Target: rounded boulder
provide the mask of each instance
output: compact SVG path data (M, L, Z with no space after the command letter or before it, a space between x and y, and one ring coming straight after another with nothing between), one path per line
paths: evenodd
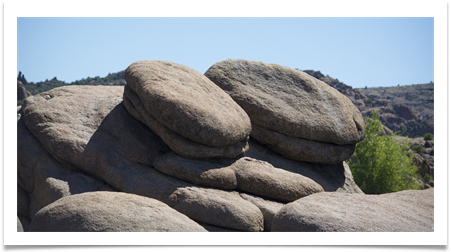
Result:
M90 192L64 197L40 210L35 216L30 226L30 231L39 232L68 232L91 231L118 232L206 232L204 228L186 216L157 200L132 194L117 192Z

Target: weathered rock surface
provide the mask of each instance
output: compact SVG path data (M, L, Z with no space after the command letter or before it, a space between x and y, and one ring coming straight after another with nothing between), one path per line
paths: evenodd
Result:
M321 142L334 143L340 145L354 144L362 140L365 134L365 126L361 114L348 98L326 84L300 71L277 65L245 60L232 60L228 59L215 64L206 71L205 75L229 94L248 114L252 123L264 128L280 133L290 137L301 138Z
M24 232L24 227L23 229L22 224L18 216L17 217L17 232Z
M42 146L39 142L28 130L25 126L22 119L17 123L18 136L17 147L18 159L17 163L18 179L18 216L32 219L35 213L41 208L63 197L84 192L94 191L113 190L110 186L101 181L76 171L68 169L54 159ZM29 206L31 203L25 191L33 195L33 199L37 202L33 204L33 210Z
M39 232L66 232L89 231L124 232L207 232L204 228L192 220L161 202L153 199L132 194L117 192L90 192L71 196L63 198L43 208L37 213L30 226L30 231Z
M226 190L239 190L257 195L264 196L271 199L284 202L290 202L314 193L323 192L323 188L318 184L312 180L299 174L276 168L266 162L247 157L245 157L235 160L219 159L203 160L196 160L184 158L173 153L169 153L154 160L154 165L155 169L170 176L186 181L204 186L213 187Z
M122 95L120 88L112 87L101 87L76 86L55 89L32 97L34 102L30 102L24 111L24 122L30 125L30 131L58 162L64 164L91 176L106 182L116 190L145 196L162 201L194 220L210 224L238 230L255 231L263 231L263 217L261 212L256 206L233 193L198 187L162 174L151 168L153 161L157 156L169 151L168 147L146 126L132 117L120 102ZM66 92L67 98L60 95Z
M353 153L355 149L355 144L341 145L330 143L319 142L300 138L292 138L277 132L265 129L254 124L252 128L251 136L258 141L266 145L277 153L281 153L284 156L290 159L323 164L335 164L343 162L343 160L347 160Z
M205 75L224 90L248 113L252 123L251 137L267 145L275 151L291 159L302 161L329 164L336 164L348 159L353 153L355 144L363 139L365 134L365 128L363 119L359 111L348 98L321 81L303 72L274 64L244 60L226 60L215 64L206 71Z
M126 69L125 78L131 90L136 93L146 110L162 124L166 127L186 138L205 145L215 147L227 146L246 140L251 130L250 120L246 113L223 91L202 74L188 67L178 64L165 61L145 60L133 63ZM152 125L148 125L152 130Z
M255 205L260 209L263 214L264 218L264 230L267 231L271 231L272 220L277 213L284 205L284 204L270 200L264 199L260 197L257 196L244 193L240 193L240 196L244 199L249 201Z
M347 194L330 192L316 194L308 196L286 205L277 213L273 220L272 227L272 231L292 231L299 232L303 231L310 232L318 231L323 232L348 232L352 231L357 232L432 232L434 224L434 188L420 191L409 190L393 193L378 195Z
M154 116L147 112L147 111L137 94L132 91L127 84L124 90L123 104L131 115L152 129L154 133L161 137L161 138L173 151L182 156L195 159L216 157L233 158L243 153L248 150L247 137L245 141L238 142L232 145L215 147L199 143L184 137L160 123Z
M266 146L251 138L249 141L249 150L244 155L244 156L267 162L275 167L310 178L321 186L326 192L333 192L333 191L349 193L363 193L354 181L350 170L345 161L338 164L329 165L304 162L289 159L275 152Z

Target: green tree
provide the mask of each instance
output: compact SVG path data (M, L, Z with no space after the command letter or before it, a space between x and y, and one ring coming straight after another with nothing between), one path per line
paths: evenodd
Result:
M428 133L424 134L424 140L434 140L433 134L431 133Z
M407 142L405 142L400 146L393 137L385 135L381 136L383 126L379 119L377 111L373 111L371 118L367 118L366 131L365 139L356 145L356 149L348 163L353 175L355 181L360 188L367 194L379 194L393 192L410 189L421 189L421 186L415 183L413 179L417 177L416 172L418 168L413 161L414 155L410 154Z

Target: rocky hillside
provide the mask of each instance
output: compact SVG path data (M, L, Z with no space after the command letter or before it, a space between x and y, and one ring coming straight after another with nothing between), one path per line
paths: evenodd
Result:
M427 121L433 119L433 84L407 86L407 87L355 89L331 77L323 75L320 71L308 70L303 70L308 74L323 81L332 87L336 88L340 92L350 99L353 103L361 112L364 117L370 117L373 110L378 110L380 119L390 131L396 132L404 136L415 137L434 132L433 124ZM414 105L417 110L413 110L410 106L399 102L404 101ZM364 94L369 90L379 90L381 93L375 92L368 95ZM425 90L425 94L420 93ZM417 101L415 97L419 97ZM425 105L421 105L424 101Z
M364 119L358 109L340 92L302 72L277 65L245 60L226 60L212 65L205 75L186 66L164 61L139 61L130 65L125 72L127 86L90 86L68 85L25 98L17 123L18 131L17 140L17 219L18 231L50 232L101 231L138 232L301 231L432 232L434 223L434 189L404 191L381 195L365 195L354 181L346 161L352 154L356 145L365 135Z
M382 87L368 88L358 89L361 93L372 99L384 99L389 100L391 104L404 104L412 108L412 109L419 118L433 125L434 123L434 83L430 83L428 84L422 84L401 86L389 87Z

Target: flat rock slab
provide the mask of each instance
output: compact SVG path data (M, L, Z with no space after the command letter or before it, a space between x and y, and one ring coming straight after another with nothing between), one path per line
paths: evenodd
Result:
M365 135L365 124L360 112L347 97L325 83L301 71L277 65L254 61L229 59L215 64L208 69L205 74L208 78L229 94L248 114L252 123L264 128L292 137L341 145L355 144L363 139Z
M272 224L272 231L315 232L432 232L434 224L434 188L424 190L409 190L392 193L377 195L347 194L339 193L320 193L309 196L288 204L281 208L274 218Z
M129 87L139 98L148 113L155 117L161 124L184 137L205 145L217 147L230 145L246 140L250 133L251 129L250 119L240 106L233 101L225 92L200 73L186 66L165 61L149 60L133 62L125 71L125 78Z
M90 192L71 196L63 198L45 207L38 212L30 225L30 231L35 232L73 232L86 231L121 232L207 232L204 228L189 218L157 200L132 194L116 192Z
M228 190L239 190L283 202L290 202L314 193L323 192L324 190L321 186L309 178L302 176L302 175L273 167L270 163L246 157L235 160L225 159L195 160L181 157L173 153L169 153L155 159L154 164L155 169L172 177L196 184Z

